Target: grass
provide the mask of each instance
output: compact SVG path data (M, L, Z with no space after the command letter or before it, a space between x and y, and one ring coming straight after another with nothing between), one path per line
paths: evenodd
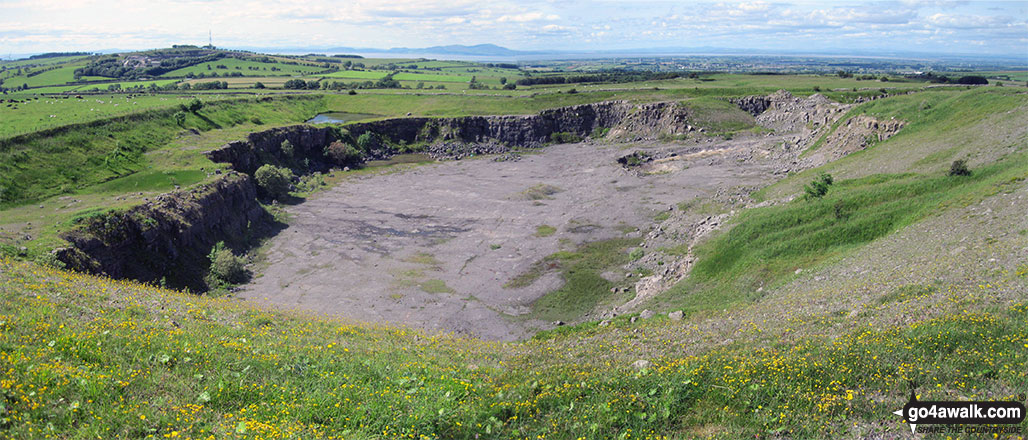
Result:
M547 225L540 225L536 228L535 237L548 237L553 235L557 231L554 227Z
M691 117L690 122L709 131L714 134L723 133L729 133L754 128L755 124L753 116L741 110L735 105L725 100L712 97L704 97L689 100L684 103L691 111Z
M84 95L82 100L71 96L53 97L25 96L15 99L21 102L8 106L0 106L0 139L6 139L18 135L76 124L86 123L113 117L156 110L174 108L183 103L187 103L194 98L190 95L129 96L125 94Z
M616 284L603 278L600 274L632 261L628 250L640 244L640 239L625 238L594 242L583 245L573 252L564 251L553 254L536 263L527 271L510 280L504 287L512 288L529 286L546 272L559 271L565 283L561 288L545 295L533 303L531 317L547 321L575 321L598 305L609 300L609 291Z
M548 200L552 198L551 196L563 191L561 188L547 184L537 184L523 191L518 195L525 200Z
M419 283L418 287L423 291L427 293L439 294L444 293L455 293L455 291L447 285L446 285L445 281L437 279L431 279Z
M771 432L812 439L863 436L872 425L889 434L909 429L889 413L905 403L908 380L919 383L920 400L943 400L952 395L981 400L1010 399L1028 377L1021 365L1028 361L1028 305L1015 304L986 311L949 312L910 324L855 329L835 339L813 337L760 346L738 341L685 356L672 349L653 358L653 367L638 371L628 368L649 334L683 331L664 320L632 325L619 317L612 326L551 333L531 341L502 344L345 322L304 314L267 310L228 300L181 294L135 283L73 274L0 259L0 360L4 363L2 429L11 438L84 437L375 438L412 435L416 438L612 438L628 432L641 438L687 437L748 438Z
M858 179L838 181L824 198L810 202L800 199L784 205L748 210L740 215L728 231L696 247L697 261L689 277L664 294L664 301L691 312L722 309L738 302L757 298L762 287L775 285L790 277L795 270L818 265L857 247L953 206L964 206L1024 181L1028 176L1028 154L1022 153L1010 156L999 162L977 169L971 177L911 174L875 175Z
M855 153L816 169L795 174L753 194L758 200L777 198L797 192L819 172L827 172L837 177L855 178L882 172L938 172L948 168L953 160L966 157L973 166L991 162L1012 151L1025 151L1028 135L1018 128L1028 124L1028 96L1004 88L981 88L968 90L959 88L939 88L917 93L872 101L853 108L833 128L845 123L847 118L865 114L881 119L894 118L908 122L899 133L867 150ZM819 148L824 140L815 144L812 149Z
M300 122L320 111L322 103L318 99L289 98L261 102L250 100L208 103L198 114L186 113L185 123L180 126L171 117L172 110L154 111L103 123L29 136L0 144L0 186L4 190L0 196L0 208L6 208L89 187L119 177L130 175L145 169L149 163L148 152L163 147L185 129L191 128L203 131L249 123L254 116L267 123ZM193 151L198 161L204 162L200 151Z
M231 73L240 73L245 76L290 76L315 73L325 71L325 67L315 66L285 64L281 62L263 63L255 61L235 58L223 58L218 60L202 63L168 72L160 76L170 78L179 78L184 77L191 73L195 75L202 73L207 76L218 72L219 78L203 78L207 80L223 80L222 76ZM217 67L219 65L227 67L223 69ZM272 67L279 70L273 72Z
M86 62L74 62L31 76L27 76L31 72L37 72L43 69L50 69L52 66L37 68L27 68L25 72L21 75L10 76L3 79L1 85L6 88L12 88L20 86L24 84L30 87L40 87L48 85L63 84L76 81L74 74L74 70L84 66Z

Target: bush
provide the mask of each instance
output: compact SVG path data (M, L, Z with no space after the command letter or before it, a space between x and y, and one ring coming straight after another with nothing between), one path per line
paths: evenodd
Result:
M294 147L289 140L285 140L281 143L280 148L282 152L286 157L291 158L293 157L295 152Z
M325 156L333 163L340 166L345 166L358 163L363 159L363 153L349 144L339 141L335 141L326 147L324 151Z
M948 174L951 176L970 176L971 172L967 166L966 161L962 159L953 161Z
M822 173L808 185L804 185L804 197L807 201L815 198L819 199L826 195L830 187L834 181L833 177L830 174Z
M379 141L375 133L369 132L365 132L358 136L357 141L357 147L362 151L368 151L378 146L379 145Z
M186 119L186 113L182 111L177 111L173 116L173 118L178 126L183 127L185 123Z
M552 142L559 144L580 142L582 139L581 137L573 133L563 132L553 132L550 137Z
M269 164L265 164L256 170L254 177L258 186L269 196L276 199L282 198L288 194L293 177L293 173L288 168L279 167Z
M58 258L56 254L52 252L45 252L38 255L34 260L37 264L48 267L58 269L66 269L66 264Z
M247 275L244 258L234 255L232 251L225 246L224 242L218 242L212 249L208 256L210 263L210 270L207 279L208 284L212 287L217 287L229 284L237 284L246 281Z

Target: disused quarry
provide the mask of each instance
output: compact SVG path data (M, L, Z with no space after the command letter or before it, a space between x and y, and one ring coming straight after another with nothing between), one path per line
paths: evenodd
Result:
M871 138L884 139L903 127L899 121L879 121L865 117L838 128L813 155L800 157L848 108L817 95L802 100L782 91L769 96L742 98L722 114L701 114L683 103L632 104L618 101L559 108L534 115L451 118L401 118L331 127L293 126L256 133L207 154L232 169L213 183L165 195L137 208L95 219L65 237L72 245L57 254L70 268L202 290L205 256L216 241L250 241L261 235L270 236L251 282L234 293L241 298L366 321L405 325L500 340L518 339L565 322L602 318L627 311L689 274L690 255L662 256L650 242L669 239L653 223L694 200L727 201L734 209L729 213L692 219L679 240L687 245L714 230L745 203L747 192L785 176L863 148ZM371 132L383 140L366 153L369 158L387 158L408 145L423 145L434 156L448 160L393 172L362 174L285 209L289 225L274 222L260 206L251 175L261 164L302 160L305 173L323 173L347 164L333 163L321 153L333 140ZM569 263L552 256L573 253L587 243L611 243L609 251L626 257L605 260L605 266L568 271ZM574 307L544 307L548 296L559 295L569 277L591 289L587 297L573 297ZM715 132L720 117L743 121L751 129ZM294 157L286 158L280 147L286 139L295 147Z

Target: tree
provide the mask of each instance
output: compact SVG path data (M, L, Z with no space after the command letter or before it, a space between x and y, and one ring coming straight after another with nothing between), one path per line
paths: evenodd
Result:
M254 88L257 89L265 89L265 85L261 82L260 83L259 81L255 83Z
M185 110L195 114L204 107L204 103L197 98L194 98L189 104L185 106Z
M968 85L984 85L988 84L988 80L981 76L970 75L968 76L964 76L960 78L956 81L957 84Z
M819 199L826 195L830 187L834 182L833 178L830 174L822 173L808 185L804 185L804 197L806 200Z
M279 199L288 195L293 177L293 173L288 168L279 167L269 164L264 164L253 174L259 188L263 190L267 195L275 199Z
M292 79L285 82L283 86L286 89L300 90L305 89L307 85L306 81L299 79Z

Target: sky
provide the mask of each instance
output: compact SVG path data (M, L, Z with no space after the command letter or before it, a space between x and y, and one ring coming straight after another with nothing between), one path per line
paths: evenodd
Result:
M309 48L314 49L340 46L381 48L490 43L518 50L612 50L669 47L711 47L791 52L907 52L998 55L1028 60L1028 1L892 1L864 2L787 1L711 2L645 0L595 1L563 0L414 0L381 1L281 0L151 0L0 0L0 56L59 51L94 51L108 49L148 49L180 44L207 44L209 30L217 47Z

